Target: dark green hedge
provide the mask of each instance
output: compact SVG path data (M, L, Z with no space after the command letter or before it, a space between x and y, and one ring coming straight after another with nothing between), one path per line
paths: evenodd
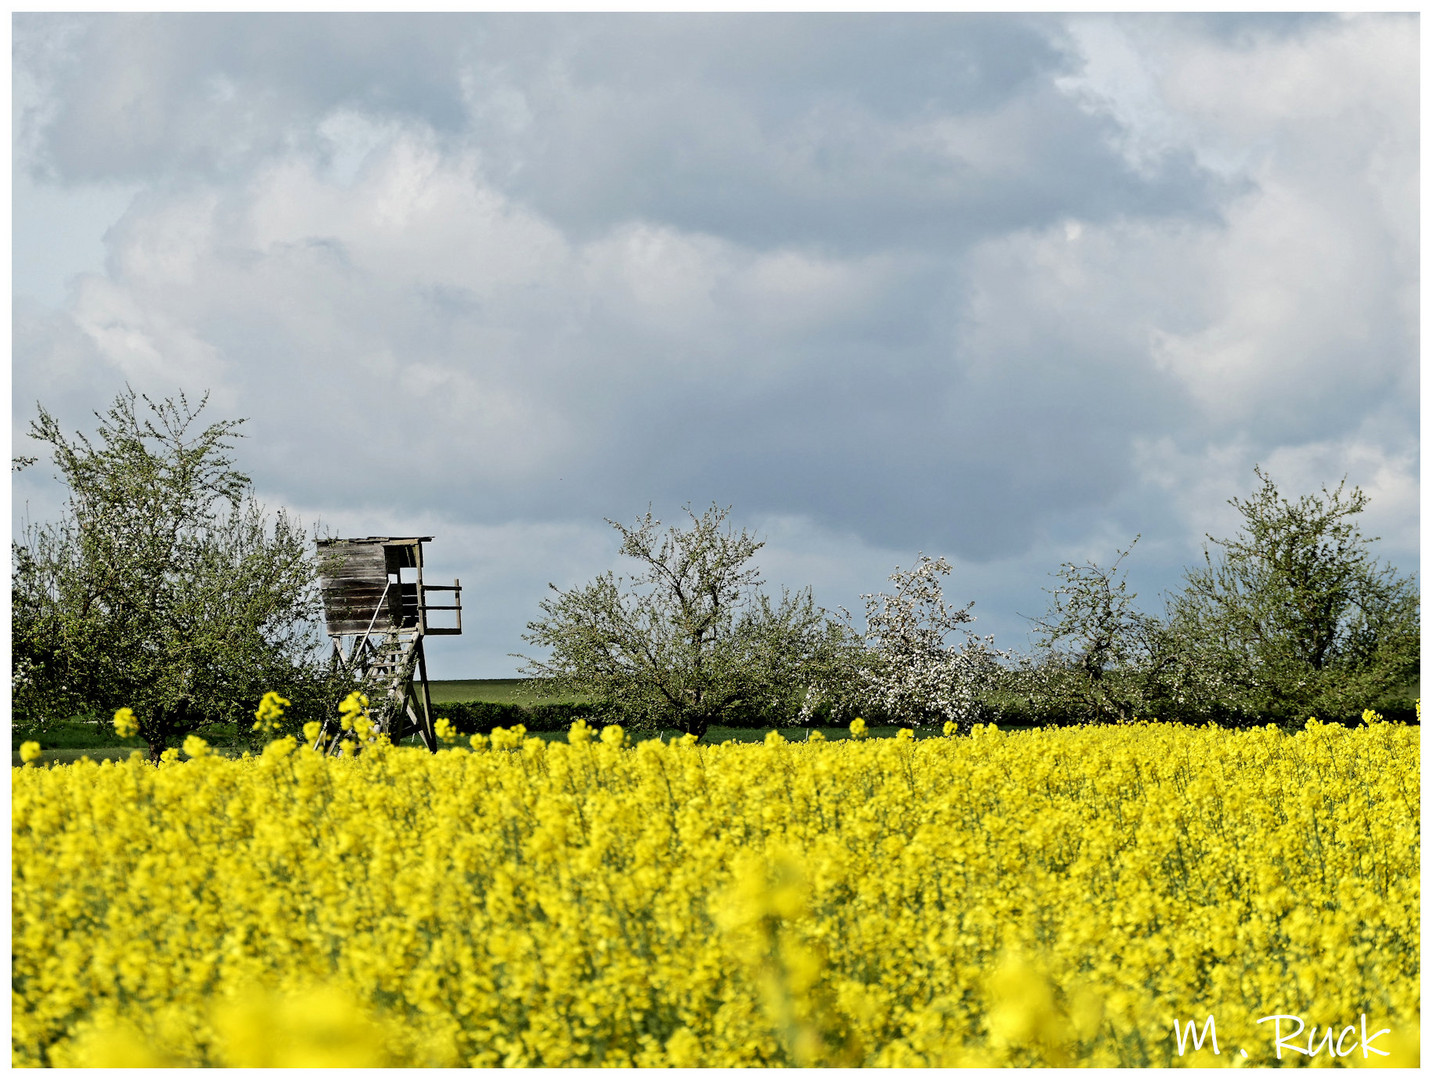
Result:
M609 703L521 705L489 702L452 702L434 706L434 717L447 717L462 737L476 733L489 734L494 727L512 728L521 724L530 733L565 732L580 717L596 729L613 722L636 730L620 708ZM975 722L998 724L1003 727L1066 726L1084 722L1082 717L1038 714L1019 701L982 705ZM728 727L747 728L797 727L794 718L786 723L771 723L770 718L733 716L723 724ZM1414 724L1417 720L1413 707L1389 702L1379 709L1388 722ZM898 723L877 709L860 711L871 727ZM1221 718L1223 726L1236 727L1260 725L1271 720L1229 716ZM1353 727L1361 722L1360 716L1319 718L1326 723L1342 723ZM832 726L830 719L817 717L812 726ZM1159 716L1161 720L1179 722L1178 716ZM1206 717L1196 721L1190 719L1182 722L1209 722Z
M622 722L617 710L606 704L547 703L528 706L504 703L474 701L470 702L451 702L433 706L435 718L446 717L460 735L489 734L494 727L512 728L521 724L530 733L567 731L579 717L594 727Z

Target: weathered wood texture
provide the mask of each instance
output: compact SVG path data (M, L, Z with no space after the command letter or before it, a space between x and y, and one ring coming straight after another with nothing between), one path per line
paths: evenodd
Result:
M359 539L319 541L320 585L324 601L328 633L332 636L351 635L416 626L419 620L419 583L405 583L389 587L389 576L402 569L416 568L421 579L421 543L429 538L372 537Z

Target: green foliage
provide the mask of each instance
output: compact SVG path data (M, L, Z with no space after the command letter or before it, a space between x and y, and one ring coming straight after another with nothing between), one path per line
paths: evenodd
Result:
M733 631L727 677L734 694L721 716L724 727L772 729L798 722L806 727L854 716L853 681L864 652L858 639L845 624L814 603L812 591L808 588L793 593L783 589L780 603L774 605L765 594L756 594L737 620Z
M1172 662L1167 649L1167 636L1160 620L1137 611L1121 566L1139 539L1137 535L1107 569L1094 562L1062 564L1058 576L1061 583L1051 590L1051 608L1033 624L1039 636L1036 657L1026 660L1016 679L1022 683L1034 714L1051 721L1128 722L1140 716L1149 717L1166 699L1164 680Z
M1419 675L1420 612L1416 583L1374 559L1369 547L1377 538L1364 537L1353 520L1369 499L1357 486L1346 492L1344 481L1334 490L1289 501L1281 496L1274 483L1260 468L1254 470L1261 484L1250 499L1230 499L1243 518L1243 527L1233 539L1207 538L1223 550L1217 556L1205 547L1204 565L1187 571L1185 590L1170 603L1169 628L1183 700L1203 697L1245 717L1297 723L1311 714L1330 719L1358 714L1363 707L1394 701Z
M115 734L112 725L102 725L93 720L75 719L54 722L45 730L43 745L47 752L62 749L84 749L100 747L127 747L133 749L142 748L142 741L135 738L125 739ZM12 751L17 751L23 742L33 736L33 732L12 728Z
M70 439L42 406L30 435L50 447L60 478L70 490L66 512L58 522L26 528L24 542L12 544L13 707L16 725L35 730L84 712L107 719L120 706L132 707L154 754L189 731L224 723L246 731L263 692L273 689L296 701L326 699L325 676L313 660L321 602L308 541L298 524L281 511L271 520L251 496L249 477L236 470L230 452L240 421L221 421L196 431L196 422L207 400L192 408L185 397L145 403L147 415L140 414L134 392L126 390L100 420L95 441L82 433Z
M1415 583L1375 560L1353 518L1367 506L1367 496L1344 485L1289 502L1261 468L1254 468L1261 485L1251 498L1229 500L1243 517L1244 527L1234 539L1209 539L1221 552L1204 551L1204 565L1187 570L1184 590L1170 598L1163 619L1136 610L1121 569L1133 543L1106 569L1093 562L1063 565L1048 613L1033 622L1040 636L1035 653L1002 674L996 696L999 714L1018 723L1125 722L1137 717L1230 725L1275 722L1294 727L1311 715L1327 721L1354 720L1368 706L1389 717L1411 719L1419 674L1419 608Z
M714 505L698 517L687 507L690 526L664 531L649 511L631 528L609 521L622 538L621 553L640 562L643 571L630 580L606 573L585 586L562 591L540 604L544 617L529 624L523 640L550 653L546 660L525 657L524 674L548 680L564 691L614 703L633 724L650 729L666 723L700 736L711 724L785 722L798 711L810 685L833 677L849 644L846 629L813 603L809 591L784 594L778 604L757 591L759 572L749 563L763 543L724 524L730 511Z

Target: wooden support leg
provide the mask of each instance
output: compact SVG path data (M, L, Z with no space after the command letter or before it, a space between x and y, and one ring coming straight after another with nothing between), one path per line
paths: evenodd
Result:
M416 644L417 649L418 671L421 678L421 708L422 716L420 730L424 742L431 751L436 752L438 740L435 735L429 685L422 640L420 637Z

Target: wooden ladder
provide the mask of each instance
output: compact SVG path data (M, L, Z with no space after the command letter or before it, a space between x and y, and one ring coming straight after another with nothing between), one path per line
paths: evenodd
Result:
M394 745L415 732L429 750L437 749L423 646L423 631L419 626L375 631L372 626L358 638L348 658L338 657L352 675L354 686L369 698L368 712L377 733L385 734ZM328 752L338 754L348 733L340 730L336 721L325 719L324 726L314 744L315 750L327 745ZM421 689L413 684L416 673Z

